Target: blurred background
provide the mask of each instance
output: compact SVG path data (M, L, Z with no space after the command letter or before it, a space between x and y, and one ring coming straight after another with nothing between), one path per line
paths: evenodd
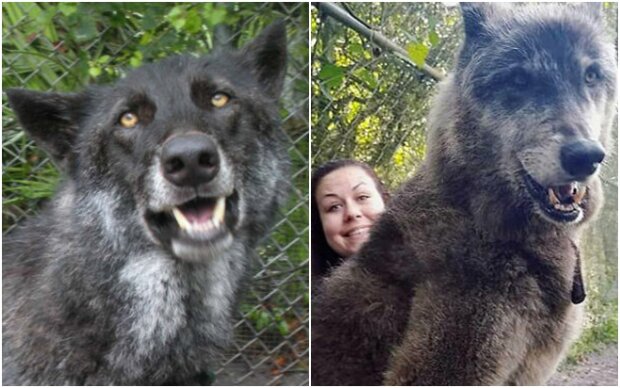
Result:
M392 191L414 173L425 154L426 118L439 79L451 69L454 57L463 37L460 12L456 3L319 3L311 8L311 81L312 104L311 115L312 167L315 168L332 159L351 158L369 163ZM615 146L604 162L602 173L606 199L606 204L597 221L585 234L582 249L587 277L587 318L581 339L572 347L568 362L577 362L592 351L617 342L617 263L618 259L617 198L617 125L612 136ZM603 3L607 27L617 46L617 3Z
M261 245L251 281L242 296L236 319L234 344L214 367L216 385L308 385L308 163L309 143L308 110L309 106L308 55L309 4L302 3L2 3L2 46L3 88L19 87L42 91L76 91L91 83L109 83L142 64L175 54L204 54L220 44L238 47L249 41L274 20L283 19L287 24L289 58L288 71L280 110L284 129L290 140L289 153L293 163L290 196L287 208L282 209L273 232ZM60 176L52 163L24 134L2 94L3 234L23 218L35 212L52 194Z

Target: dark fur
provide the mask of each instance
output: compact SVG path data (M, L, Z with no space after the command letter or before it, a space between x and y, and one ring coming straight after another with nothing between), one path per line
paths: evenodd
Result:
M95 385L206 384L212 356L225 346L231 333L230 320L239 281L254 254L253 249L270 228L278 207L284 203L288 189L288 162L285 137L279 126L278 101L286 69L286 41L284 24L277 22L242 50L217 52L201 59L182 55L140 68L111 86L92 87L77 94L42 93L20 90L8 90L9 101L27 132L47 150L66 175L54 199L41 214L28 220L3 240L3 383L37 385ZM176 255L172 237L149 232L145 219L151 205L164 208L197 195L228 195L232 189L237 199L226 213L231 238L224 245L195 247ZM203 186L181 189L165 181L156 163L166 140L193 131L214 140L222 162L217 177ZM139 126L130 130L119 126L118 117L126 110L136 111L141 120ZM232 96L228 106L219 110L208 104L212 94L220 89Z
M578 241L583 225L593 218L602 201L601 184L596 174L580 181L588 187L582 206L582 218L571 223L555 222L542 215L523 184L523 169L548 185L568 178L559 166L559 147L575 139L589 139L605 145L607 134L615 115L616 53L605 34L601 11L590 5L517 6L510 10L487 4L464 4L463 9L466 37L454 71L441 86L431 114L427 158L413 178L398 191L358 256L345 262L327 279L312 308L312 385L462 385L545 384L578 331L583 287L580 276ZM586 61L597 61L602 76L592 88L581 83ZM518 67L527 69L529 78L516 86L510 71Z

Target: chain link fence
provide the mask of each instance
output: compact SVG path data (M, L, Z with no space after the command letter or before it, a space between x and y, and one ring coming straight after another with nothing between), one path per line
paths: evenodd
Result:
M457 4L435 3L317 3L311 10L311 78L312 110L311 114L312 166L316 168L329 160L347 158L361 160L372 166L390 189L394 189L414 173L425 154L426 118L439 79L451 69L456 51L463 37L460 13ZM612 155L608 156L602 174L606 197L606 204L594 226L588 230L584 238L583 248L588 278L588 320L582 341L605 342L617 342L617 153L614 145ZM610 33L617 38L617 4L605 3L605 11ZM617 144L617 127L612 136Z
M288 35L289 63L281 107L283 126L290 139L289 153L293 163L290 199L272 233L260 247L254 274L240 300L233 346L223 355L215 371L217 385L308 385L308 163L309 142L308 35L309 7L307 3L23 3L3 3L2 49L3 88L18 87L42 91L75 91L90 83L108 83L123 75L127 69L177 53L203 54L220 44L240 46L249 41L267 25L278 19L285 19ZM23 134L3 94L2 110L3 140L3 231L7 232L24 217L35 213L43 201L51 195L60 175L45 155Z
M342 22L330 16L327 11L313 8L313 22L312 69L312 152L314 168L335 157L352 157L366 162L375 167L386 184L393 188L405 179L422 159L425 153L426 115L437 80L419 70L414 64L350 28L351 20ZM455 9L446 10L443 4L413 3L367 3L363 4L343 4L343 10L377 36L381 35L403 49L412 42L418 42L431 48L425 61L443 72L449 69L457 45L460 19ZM429 32L431 27L438 39L430 43Z

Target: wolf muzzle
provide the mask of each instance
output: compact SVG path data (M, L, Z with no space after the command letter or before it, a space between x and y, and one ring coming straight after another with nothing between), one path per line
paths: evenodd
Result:
M564 170L579 180L583 180L589 176L595 173L605 156L605 151L598 142L591 140L579 140L563 146L560 152L561 165Z
M202 184L210 182L218 174L220 163L217 145L208 135L199 133L189 133L173 137L164 143L161 156L161 164L163 168L163 175L168 181L177 186L184 187L197 187Z

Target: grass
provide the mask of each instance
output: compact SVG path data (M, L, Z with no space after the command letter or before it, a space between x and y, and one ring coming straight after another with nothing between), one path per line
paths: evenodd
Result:
M580 337L576 343L572 346L564 363L568 365L573 365L578 363L584 359L587 355L598 350L609 344L616 344L618 336L618 311L617 300L612 302L595 304L588 310L596 310L596 312L588 314L588 320Z

